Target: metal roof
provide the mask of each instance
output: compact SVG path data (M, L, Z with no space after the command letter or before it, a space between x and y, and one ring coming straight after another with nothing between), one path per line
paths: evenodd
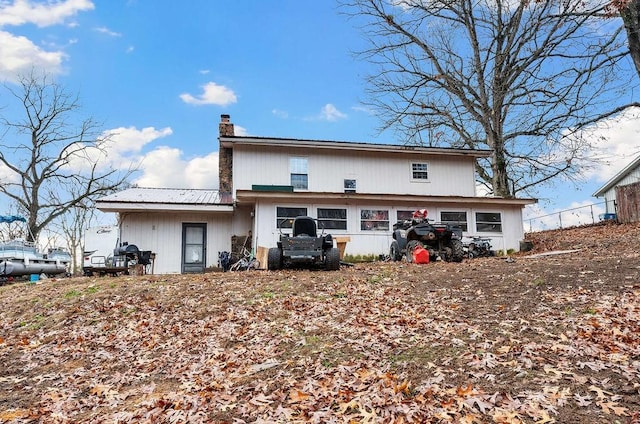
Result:
M104 211L117 211L162 210L185 211L233 211L233 200L229 194L222 194L217 190L185 189L161 188L143 188L137 187L124 190L98 199L96 207Z
M630 163L615 175L592 195L594 197L600 197L602 196L636 168L636 167L640 165L640 156L638 156Z
M221 146L225 147L240 146L259 146L282 147L290 148L293 147L301 147L321 149L361 151L393 153L418 153L434 155L447 155L481 157L489 157L493 151L484 149L474 149L443 147L432 147L414 146L391 144L380 144L356 142L318 140L293 139L285 138L252 137L236 136L219 136Z

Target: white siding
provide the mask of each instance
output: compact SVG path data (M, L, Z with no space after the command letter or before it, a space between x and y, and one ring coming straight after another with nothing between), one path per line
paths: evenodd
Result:
M616 213L615 207L616 203L616 196L615 189L619 186L623 186L639 182L640 180L640 166L635 168L631 171L623 178L619 181L612 187L604 193L604 197L606 202L606 213Z
M353 255L374 255L387 254L392 238L392 226L396 221L397 211L411 211L425 207L420 205L404 205L400 206L385 204L358 203L342 204L329 203L323 204L283 203L274 203L262 201L256 205L256 218L254 232L256 246L269 247L275 247L281 233L276 227L276 207L307 207L309 217L317 217L317 208L347 208L347 230L335 230L327 231L335 237L348 236L351 240L346 247L345 253ZM488 207L481 204L471 204L464 207L454 204L443 204L428 209L430 218L439 221L440 211L467 211L468 229L464 233L464 237L483 236L491 238L494 250L519 250L520 240L524 239L524 231L520 207ZM360 221L360 213L361 209L380 209L389 211L389 231L369 231L361 230ZM475 212L500 212L502 221L502 232L492 233L480 233L476 231Z
M367 152L355 154L351 152L303 149L291 149L286 150L264 147L239 147L234 148L233 172L234 190L251 190L252 185L290 185L289 157L308 157L308 190L318 192L344 192L344 179L357 179L357 193L364 193L463 196L475 196L475 177L474 158L463 156L439 156L411 153L395 153L383 158L378 154ZM411 166L413 162L428 163L429 181L412 181Z
M154 274L181 273L182 247L182 223L207 223L207 246L206 267L218 266L218 252L230 250L232 231L238 224L232 225L232 214L203 214L139 213L122 213L120 226L122 241L134 244L141 250L150 250L156 254L154 266ZM245 224L251 225L245 218Z

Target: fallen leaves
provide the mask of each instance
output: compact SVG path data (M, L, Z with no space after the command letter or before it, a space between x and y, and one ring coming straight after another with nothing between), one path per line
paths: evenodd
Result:
M636 256L606 256L606 250L587 255L506 261L490 258L454 264L436 263L421 267L397 263L361 265L334 273L294 271L59 280L38 286L16 284L0 288L0 421L119 422L395 422L508 423L637 422L640 381L640 288L632 283L640 279ZM83 296L64 296L73 290Z

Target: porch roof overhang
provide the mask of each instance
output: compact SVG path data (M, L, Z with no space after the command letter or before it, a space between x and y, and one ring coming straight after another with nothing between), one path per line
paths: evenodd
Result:
M236 190L236 201L239 205L255 203L260 200L295 202L304 202L309 201L318 203L322 202L326 203L335 202L345 203L354 202L366 202L405 205L436 204L457 204L461 205L470 204L493 206L518 206L522 208L527 205L537 203L537 199L527 198L518 198L455 196L441 196L394 194L358 193L312 192L298 192L294 193L275 191Z

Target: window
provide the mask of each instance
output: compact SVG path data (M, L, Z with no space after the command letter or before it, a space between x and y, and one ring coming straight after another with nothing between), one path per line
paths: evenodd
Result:
M426 163L413 163L411 164L412 170L412 179L414 180L427 181L428 179L428 164Z
M466 212L462 211L442 211L440 214L440 222L461 226L462 230L466 232L468 229L467 220L467 216Z
M389 230L389 210L376 210L362 209L361 212L361 230L366 231L385 231Z
M410 220L412 219L414 211L404 210L398 210L397 213L397 221Z
M292 228L293 219L298 216L307 216L307 208L295 207L277 207L276 216L276 228Z
M502 232L501 215L500 213L496 213L478 212L476 215L476 228L478 232Z
M355 193L356 191L356 180L354 179L344 179L344 192L347 193Z
M317 208L318 227L321 228L335 230L347 230L347 210L338 208L334 209L330 208Z
M290 157L290 171L291 185L294 189L307 190L308 188L308 159L304 157Z

